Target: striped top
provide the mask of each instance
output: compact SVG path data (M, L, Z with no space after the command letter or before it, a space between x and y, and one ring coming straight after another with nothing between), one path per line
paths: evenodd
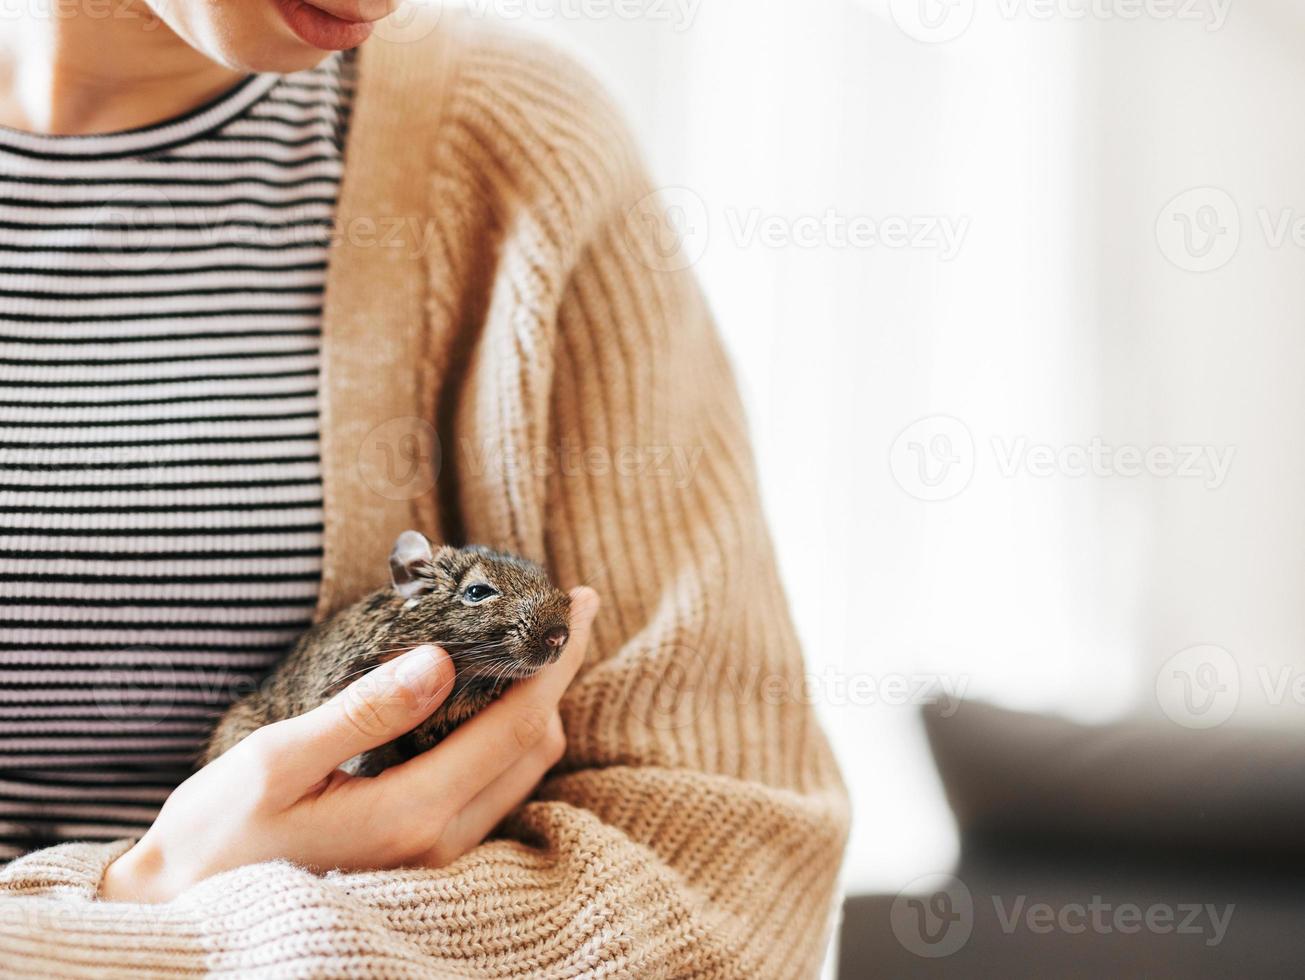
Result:
M142 832L172 788L187 775L212 721L263 674L310 621L319 585L323 518L318 437L318 362L324 279L353 83L354 59L337 54L313 70L286 76L254 75L209 104L161 125L90 137L53 137L0 129L0 859L56 840L117 838Z

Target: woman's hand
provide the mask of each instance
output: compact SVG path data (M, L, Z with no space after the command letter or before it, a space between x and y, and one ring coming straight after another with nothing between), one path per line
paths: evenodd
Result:
M327 703L300 716L260 729L176 788L142 839L107 868L100 897L112 901L165 902L191 885L223 870L279 858L317 870L445 865L480 843L499 821L529 796L543 776L562 756L565 743L557 706L584 657L599 597L590 588L572 591L571 639L560 661L517 685L429 751L371 779L349 776L336 767L360 753L380 746L410 730L431 714L451 690L455 672L447 653L432 647L418 648L370 672Z

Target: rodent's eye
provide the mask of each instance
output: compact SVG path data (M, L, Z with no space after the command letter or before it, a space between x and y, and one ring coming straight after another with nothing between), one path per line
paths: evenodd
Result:
M478 603L499 594L492 587L482 584L473 584L466 588L463 595L465 600L472 603Z

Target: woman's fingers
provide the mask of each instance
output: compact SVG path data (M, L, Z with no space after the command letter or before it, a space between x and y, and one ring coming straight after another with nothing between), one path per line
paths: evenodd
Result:
M561 658L530 679L513 685L500 699L463 724L435 748L378 776L379 788L434 811L442 811L452 818L510 767L544 741L561 698L584 659L599 601L596 591L583 586L571 592L570 639Z
M561 760L565 749L565 738L560 718L554 715L544 736L534 748L511 765L505 772L483 789L446 825L437 845L413 863L419 866L443 867L480 844L505 817L528 799L550 769Z
M430 715L449 694L454 683L454 669L448 654L435 646L423 646L405 653L362 676L326 703L297 717L271 725L250 736L266 748L274 758L278 772L301 789L312 785L358 754L383 745L411 730Z

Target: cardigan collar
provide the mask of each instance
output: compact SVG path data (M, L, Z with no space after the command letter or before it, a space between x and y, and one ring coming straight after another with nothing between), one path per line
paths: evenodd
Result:
M317 614L319 620L376 587L395 537L409 526L440 535L434 489L441 461L434 420L435 386L432 348L442 327L429 310L426 244L434 233L430 160L449 93L453 52L448 31L436 29L437 12L369 40L359 52L358 85L345 152L345 170L337 204L335 238L328 265L322 328L320 431L324 505L323 566Z

